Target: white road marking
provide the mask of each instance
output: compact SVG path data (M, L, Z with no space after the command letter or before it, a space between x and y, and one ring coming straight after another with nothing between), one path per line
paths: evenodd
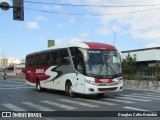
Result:
M12 87L17 86L27 86L25 85L12 85L0 84L2 86Z
M147 97L140 96L134 95L135 96L131 95L124 95L122 96L131 97L135 97L147 99L150 99L154 100L152 99L156 100L160 100L160 98Z
M61 101L73 104L75 104L88 107L100 107L96 105L95 105L82 102L70 100L64 99L58 99Z
M135 102L129 101L117 99L107 98L106 98L102 100L113 101L123 103L129 103L127 104L137 103Z
M20 89L31 88L35 88L33 87L16 87L12 88L0 88L1 89L12 89L10 90L15 89Z
M148 110L142 109L131 107L126 106L126 107L123 108L128 109L138 111L150 111Z
M85 99L77 98L75 99L82 100L92 102L105 105L109 105L114 106L112 105L117 105L117 104L105 101L92 100Z
M138 101L148 102L152 100L141 99L138 99L130 97L117 97L115 98L125 99Z
M160 98L160 95L156 96L157 95L144 95L147 96Z
M79 109L71 106L70 106L58 103L50 101L44 100L46 101L41 101L41 102L51 105L55 106L69 110L70 110Z
M13 83L24 84L25 85L26 84L25 81L20 82L14 81L9 80L9 81L6 80L5 82Z
M153 91L156 93L160 93L160 91Z
M27 111L23 109L12 104L8 103L4 104L1 104L4 106L14 111Z
M143 96L148 96L156 98L160 98L160 96L152 95L139 94L135 94L137 93L133 94L130 95L134 95Z
M24 104L34 108L38 109L42 111L54 111L56 110L50 109L50 108L39 105L29 102L21 102Z
M142 95L147 94L152 95L156 95L158 93L151 93L147 92L149 93L145 92L141 94L144 94Z

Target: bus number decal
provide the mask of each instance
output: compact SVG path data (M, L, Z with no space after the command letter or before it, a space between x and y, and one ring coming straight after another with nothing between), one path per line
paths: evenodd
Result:
M44 73L44 69L36 69L36 73Z

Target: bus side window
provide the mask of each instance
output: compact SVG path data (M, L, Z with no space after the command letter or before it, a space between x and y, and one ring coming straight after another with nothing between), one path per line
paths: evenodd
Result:
M28 56L27 55L25 63L27 68L28 67L30 66L29 62L30 63L29 59L30 61L30 57Z
M36 64L38 67L40 64L40 55L37 55Z
M40 65L44 66L47 66L48 64L49 58L49 54L47 53L43 53L41 57L42 57L41 60L42 60L42 64Z
M48 66L49 64L49 53L45 53L45 65Z
M50 52L49 55L49 65L57 65L58 63L57 64L58 60L58 51L52 51L54 52Z
M34 63L33 58L34 60L33 56L31 56L30 61L30 66L33 67L34 67Z
M33 59L34 63L33 62L34 66L35 67L39 66L39 55L36 55L33 57L34 61Z
M70 63L69 61L69 57L67 49L63 49L59 51L59 59L58 60L59 64L65 65L66 63L66 65Z

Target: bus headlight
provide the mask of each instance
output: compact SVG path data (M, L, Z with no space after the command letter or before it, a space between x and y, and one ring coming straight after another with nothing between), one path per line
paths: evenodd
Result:
M115 81L115 82L120 83L124 82L123 81L122 77L118 77L120 78L116 78Z
M90 84L96 85L94 84L96 84L95 81L89 80L86 79L85 81Z

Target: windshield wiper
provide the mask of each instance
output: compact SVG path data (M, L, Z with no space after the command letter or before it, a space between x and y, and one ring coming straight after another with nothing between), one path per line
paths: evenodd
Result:
M117 77L117 75L113 68L112 67L108 62L107 60L112 56L106 56L105 54L106 63L111 69L114 74L115 77Z

